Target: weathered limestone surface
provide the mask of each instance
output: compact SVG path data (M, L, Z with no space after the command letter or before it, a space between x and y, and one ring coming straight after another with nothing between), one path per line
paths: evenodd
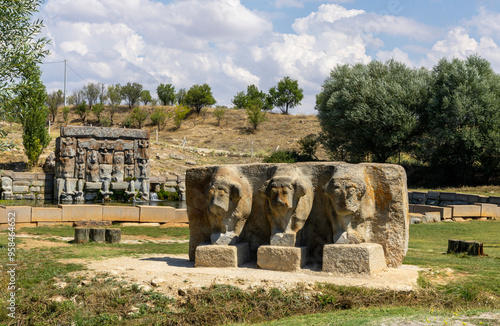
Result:
M143 200L149 200L150 174L149 147L149 131L133 129L111 128L79 126L61 126L61 137L56 139L55 190L56 197L59 201L80 203L86 200L92 200L99 196L106 200L115 192L125 193L130 196L138 195ZM14 190L21 192L26 192L22 185L14 186Z
M392 267L400 266L408 248L408 200L405 170L400 166L388 164L349 164L341 162L320 163L227 165L202 167L189 169L186 174L186 195L190 234L190 259L194 261L196 248L203 243L211 243L215 245L244 242L248 242L252 257L256 257L258 248L264 245L296 247L309 247L308 258L311 263L323 263L323 245L337 243L351 244L366 243L378 243L383 247L387 266Z
M308 248L306 247L299 247L264 245L265 246L260 246L257 252L257 264L260 268L278 271L292 271L297 270L306 265Z
M359 244L332 244L324 246L323 271L339 274L373 274L387 267L385 261L383 248L380 244L370 243L363 243Z
M206 245L201 245L197 247L195 255L196 255L195 267L217 267L221 268L230 267L237 267L247 262L250 258L249 247L247 243L241 243L234 245L212 245L207 243Z

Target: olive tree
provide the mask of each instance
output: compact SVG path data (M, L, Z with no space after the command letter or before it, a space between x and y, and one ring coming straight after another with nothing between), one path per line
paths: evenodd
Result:
M277 86L272 87L269 91L268 106L271 110L273 105L281 109L283 114L288 114L289 109L293 108L300 104L303 98L303 90L299 88L298 81L294 80L287 76L286 76L278 82Z
M391 156L405 149L413 137L419 121L417 113L425 107L427 99L427 92L430 75L428 70L410 68L401 63L392 60L385 63L373 61L368 64L340 65L333 69L328 77L322 85L322 91L317 97L316 108L323 132L323 138L327 149L338 159L352 161L360 161L370 157L377 162L384 162Z
M216 103L215 99L213 97L211 89L209 85L205 83L206 84L200 85L194 85L188 90L184 99L184 103L189 106L195 109L195 111L199 114L204 106L210 106Z
M174 103L176 99L175 87L173 85L169 84L160 84L157 88L157 94L158 96L163 106L175 104Z
M143 88L142 84L128 82L126 85L121 87L121 95L122 99L126 101L130 109L136 105L139 102Z

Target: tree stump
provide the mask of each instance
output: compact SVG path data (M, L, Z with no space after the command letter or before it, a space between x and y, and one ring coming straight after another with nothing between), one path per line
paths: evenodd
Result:
M75 228L75 232L74 243L79 243L77 244L86 243L89 241L89 228Z
M107 230L100 228L94 228L90 229L90 235L89 233L90 241L92 241L98 243L104 243L105 241L105 231Z
M459 253L460 247L460 240L453 239L449 239L448 242L448 249L447 253Z
M121 229L117 228L112 228L114 229L106 229L105 232L105 239L107 243L119 243L121 239Z

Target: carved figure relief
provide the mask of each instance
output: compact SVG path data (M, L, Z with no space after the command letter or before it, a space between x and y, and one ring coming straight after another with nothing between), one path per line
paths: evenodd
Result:
M334 174L324 188L325 195L329 198L331 206L327 211L327 215L332 225L333 231L333 239L334 243L358 244L367 241L367 234L369 231L369 226L364 222L371 217L366 215L362 210L362 206L369 206L365 199L366 192L368 187L366 174L361 167L349 166L344 166L340 165Z
M266 182L260 192L266 198L267 216L271 229L271 235L270 244L278 246L295 246L297 232L302 229L311 211L313 202L314 193L314 189L310 179L293 170L279 172L271 179Z
M8 177L3 177L1 178L2 186L2 199L11 199L13 194L12 189L12 184L13 186L12 179Z
M99 181L99 171L98 154L96 150L92 150L89 154L87 160L87 181L95 182Z
M76 181L75 179L65 179L60 199L64 202L73 202L73 196L75 195L75 191Z
M149 163L148 160L144 159L137 159L138 173L138 178L147 178L148 176L148 167Z
M149 193L150 187L149 182L145 179L144 178L141 182L139 191L141 199L141 200L146 201L150 200L149 199Z
M149 159L149 141L147 140L137 140L137 158L142 159Z
M101 180L106 181L111 181L112 171L112 165L110 164L101 164L99 167L99 176Z
M78 179L85 179L85 163L76 163L75 176Z
M112 150L110 150L107 148L103 146L102 146L100 150L100 164L112 164L113 156Z
M125 164L134 164L134 154L132 150L126 150L125 153Z
M113 158L112 179L112 181L117 182L122 182L124 178L124 153L122 152L115 152Z
M59 176L63 178L72 178L74 177L75 169L75 159L74 157L70 157L64 156L65 157L60 157L56 160L60 163L57 165L56 174Z
M125 165L124 168L124 178L134 178L135 170L135 166L133 165Z
M82 203L85 201L84 196L84 190L83 192L84 185L84 181L83 179L79 179L77 182L77 183L74 200L77 203Z
M247 179L236 168L228 168L222 167L214 174L213 179L209 186L208 193L208 216L211 228L211 243L219 245L227 245L237 243L245 223L249 216L252 208L252 189Z
M64 137L66 138L61 138L60 156L63 157L74 157L76 154L76 142L75 138L69 137Z

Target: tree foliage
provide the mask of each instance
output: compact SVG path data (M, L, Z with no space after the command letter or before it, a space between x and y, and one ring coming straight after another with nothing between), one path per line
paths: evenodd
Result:
M169 84L160 84L157 88L157 94L163 106L169 105L173 105L175 103L176 97L175 88L173 85Z
M294 80L287 76L286 76L278 82L277 86L272 87L269 91L269 104L268 106L271 110L273 105L281 109L283 114L288 114L289 109L293 108L300 104L303 98L303 90L299 88L298 81Z
M149 90L144 90L141 92L140 101L145 105L147 105L152 102L152 98L151 94Z
M81 121L82 121L82 124L85 124L86 119L90 111L85 100L76 105L75 108L75 113L79 116Z
M142 109L139 107L135 107L132 112L130 116L130 117L134 124L137 128L141 129L143 124L147 118L148 117L148 113L146 110Z
M101 87L100 87L99 83L88 83L88 84L84 86L82 90L83 92L84 97L88 105L90 111L91 110L92 110L93 105L97 103L98 102L101 91Z
M58 111L58 107L64 103L63 91L59 90L57 91L53 91L52 93L48 94L47 95L47 101L48 109L50 113L52 122L54 122L57 116Z
M252 127L253 131L257 129L259 125L268 120L266 112L262 111L261 107L260 107L256 105L250 105L250 106L246 108L247 120Z
M177 105L174 109L174 120L175 128L178 129L179 129L181 125L183 120L185 119L186 115L190 112L190 108L186 106L182 105Z
M192 108L199 114L204 106L210 106L216 103L215 99L213 97L211 89L209 85L205 83L205 84L201 85L195 84L188 90L184 99L184 103Z
M136 105L139 102L142 90L143 90L143 86L141 84L128 82L126 85L121 87L121 96L123 100L125 100L128 105L130 109Z
M362 64L337 66L323 84L322 91L317 97L316 108L322 129L324 133L325 145L338 159L352 161L361 161L371 155L376 162L385 162L387 158L406 148L414 134L418 121L417 112L426 106L429 72L424 69L416 69L408 68L404 64L393 61L385 63L374 61L366 65Z
M97 124L101 125L101 116L104 111L105 111L105 107L104 104L100 103L96 103L92 108L92 113L96 116L97 120Z
M187 91L183 88L181 88L175 95L176 100L179 105L184 105L185 103L185 98Z
M107 95L109 103L108 109L109 111L109 116L111 124L113 124L113 119L117 109L120 104L122 100L121 93L121 87L120 83L115 85L109 85L107 88Z
M168 113L164 108L160 107L157 107L151 115L150 118L154 126L157 126L159 130L162 130L165 125L167 121L173 117L173 112L168 111Z
M420 113L425 133L416 152L421 159L447 172L451 179L458 180L463 184L492 181L500 176L500 76L494 73L488 61L477 56L471 56L464 60L454 59L450 61L443 59L433 68L432 73L433 81L430 87L430 93L428 105ZM482 176L482 180L475 180L478 175Z
M247 92L240 92L235 95L232 101L233 105L238 109L245 109L251 105L255 105L262 108L264 110L271 110L272 106L269 103L267 94L261 91L254 85L248 85L247 88Z
M220 126L220 123L221 121L224 117L226 113L226 108L222 107L216 107L214 110L213 114L216 119L217 123L217 126Z

